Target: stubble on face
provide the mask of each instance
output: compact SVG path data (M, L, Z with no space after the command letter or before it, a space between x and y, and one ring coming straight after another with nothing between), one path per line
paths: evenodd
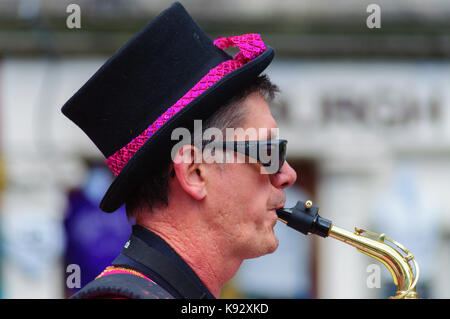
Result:
M271 183L269 175L260 173L261 163L235 163L226 164L226 168L219 168L213 172L216 174L209 185L211 202L216 218L213 222L214 227L221 230L217 233L222 240L222 244L229 247L234 253L240 255L245 259L257 257L274 252L278 246L278 240L273 230L277 220L275 208L284 202L284 192L274 187ZM271 114L268 104L262 96L256 93L250 95L243 103L247 110L247 116L242 129L254 128L259 132L260 127L265 129L261 131L270 134L270 128L277 128L276 123ZM270 139L269 135L257 137L261 140ZM233 152L235 156L244 156Z

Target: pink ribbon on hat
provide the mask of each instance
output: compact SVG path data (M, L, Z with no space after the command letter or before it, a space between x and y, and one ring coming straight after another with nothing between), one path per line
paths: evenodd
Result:
M238 47L240 51L235 55L233 59L225 61L209 71L199 82L172 106L171 106L160 116L145 130L130 142L126 145L107 158L106 163L113 173L117 176L126 164L153 134L169 120L182 109L205 91L229 73L237 69L255 58L265 51L266 47L259 34L246 34L237 36L223 37L214 40L214 45L221 49L225 49L231 47Z

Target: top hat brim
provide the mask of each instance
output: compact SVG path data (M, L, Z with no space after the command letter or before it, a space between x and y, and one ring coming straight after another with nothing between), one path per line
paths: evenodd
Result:
M162 158L167 157L157 155L170 153L170 150L173 145L169 139L173 130L179 127L192 128L194 119L205 120L218 110L221 106L244 86L249 83L262 73L270 63L274 56L274 50L268 45L266 50L260 55L239 68L229 73L178 112L149 138L127 163L116 177L106 192L100 204L100 208L104 211L110 213L115 211L123 205L128 197L133 195L136 185L138 185L146 175L145 173L157 169L161 163Z

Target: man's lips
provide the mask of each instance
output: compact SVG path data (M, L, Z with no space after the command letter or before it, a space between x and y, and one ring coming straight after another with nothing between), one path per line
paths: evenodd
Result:
M285 208L284 207L286 200L285 193L283 192L278 195L280 195L277 201L272 202L273 206L272 205L269 211L273 212L272 211L276 214L276 210L283 208Z
M276 206L270 209L270 210L274 210L275 211L279 209L284 208L285 202L285 200L282 200L279 205Z
M269 212L272 212L277 215L276 211L279 209L284 208L284 204L282 205L280 205L276 207L269 210Z

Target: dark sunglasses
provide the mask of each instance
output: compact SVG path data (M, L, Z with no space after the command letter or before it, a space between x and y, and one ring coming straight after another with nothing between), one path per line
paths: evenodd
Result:
M286 160L287 148L287 140L280 139L278 140L269 140L235 141L203 141L203 149L206 147L211 147L217 149L221 149L232 150L241 153L258 161L265 167L270 169L268 173L278 173ZM272 165L276 165L276 163L272 163L273 159L278 159L278 166L275 166L276 171L271 171Z

